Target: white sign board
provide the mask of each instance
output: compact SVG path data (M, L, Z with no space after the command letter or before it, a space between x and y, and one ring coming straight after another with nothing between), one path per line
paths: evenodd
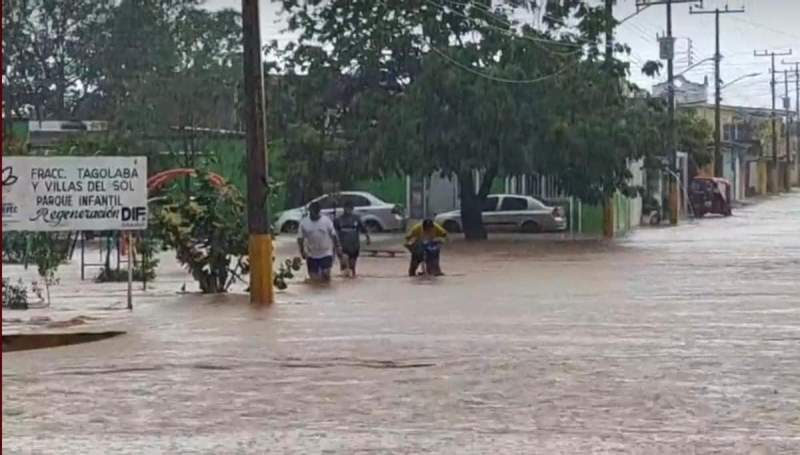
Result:
M59 231L142 230L147 228L147 157L94 157L4 157L2 175L3 229L9 231Z

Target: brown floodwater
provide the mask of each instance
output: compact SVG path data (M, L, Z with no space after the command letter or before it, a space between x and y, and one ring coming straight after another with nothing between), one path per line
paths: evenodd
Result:
M127 334L89 344L3 354L3 453L81 454L440 453L609 454L800 454L800 194L796 193L737 210L734 217L687 222L676 228L641 229L623 240L567 242L528 236L503 236L480 245L454 241L443 249L444 278L427 280L405 277L406 258L363 258L358 280L337 279L329 288L293 283L272 308L252 308L243 294L211 297L177 293L185 274L166 260L160 278L147 293L139 293L133 313L113 322ZM56 293L100 299L109 288L91 284L76 288L64 282ZM291 239L285 239L280 251L291 253ZM118 286L110 293L118 300L123 297Z

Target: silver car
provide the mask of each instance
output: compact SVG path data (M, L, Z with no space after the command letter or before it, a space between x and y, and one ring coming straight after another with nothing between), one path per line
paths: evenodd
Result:
M406 220L401 207L386 202L367 192L344 191L341 192L323 195L311 201L319 203L322 209L322 213L332 218L342 213L344 205L348 202L353 203L354 210L361 218L367 229L371 232L395 231L404 229ZM307 206L286 210L280 214L274 224L275 232L290 233L296 232L302 219L308 214Z
M508 194L495 194L487 197L482 214L483 222L486 229L492 231L518 231L531 233L540 232L554 232L567 230L567 222L562 207L551 207L532 197L528 196ZM462 226L460 209L436 215L435 221L450 232L461 232Z

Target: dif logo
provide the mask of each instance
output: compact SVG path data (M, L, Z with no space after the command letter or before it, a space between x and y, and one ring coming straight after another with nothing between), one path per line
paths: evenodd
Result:
M121 212L121 219L123 223L127 223L136 224L140 223L146 220L147 212L146 207L140 206L135 207L122 207Z

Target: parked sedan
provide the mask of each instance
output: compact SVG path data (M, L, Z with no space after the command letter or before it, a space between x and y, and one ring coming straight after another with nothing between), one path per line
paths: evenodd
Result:
M567 228L567 221L564 216L563 208L557 207L551 207L532 197L519 195L505 194L489 195L486 200L482 214L484 226L487 230L494 231L510 230L533 233L538 232L549 232L562 231ZM461 214L459 210L439 214L434 220L450 232L462 232Z
M402 208L394 204L388 203L367 192L344 191L321 196L311 201L319 203L322 209L322 213L333 218L342 213L342 207L348 202L353 202L354 212L360 216L367 229L372 232L393 231L405 229L405 218ZM286 210L279 215L275 223L276 230L285 233L291 233L296 232L302 218L307 215L307 206Z

